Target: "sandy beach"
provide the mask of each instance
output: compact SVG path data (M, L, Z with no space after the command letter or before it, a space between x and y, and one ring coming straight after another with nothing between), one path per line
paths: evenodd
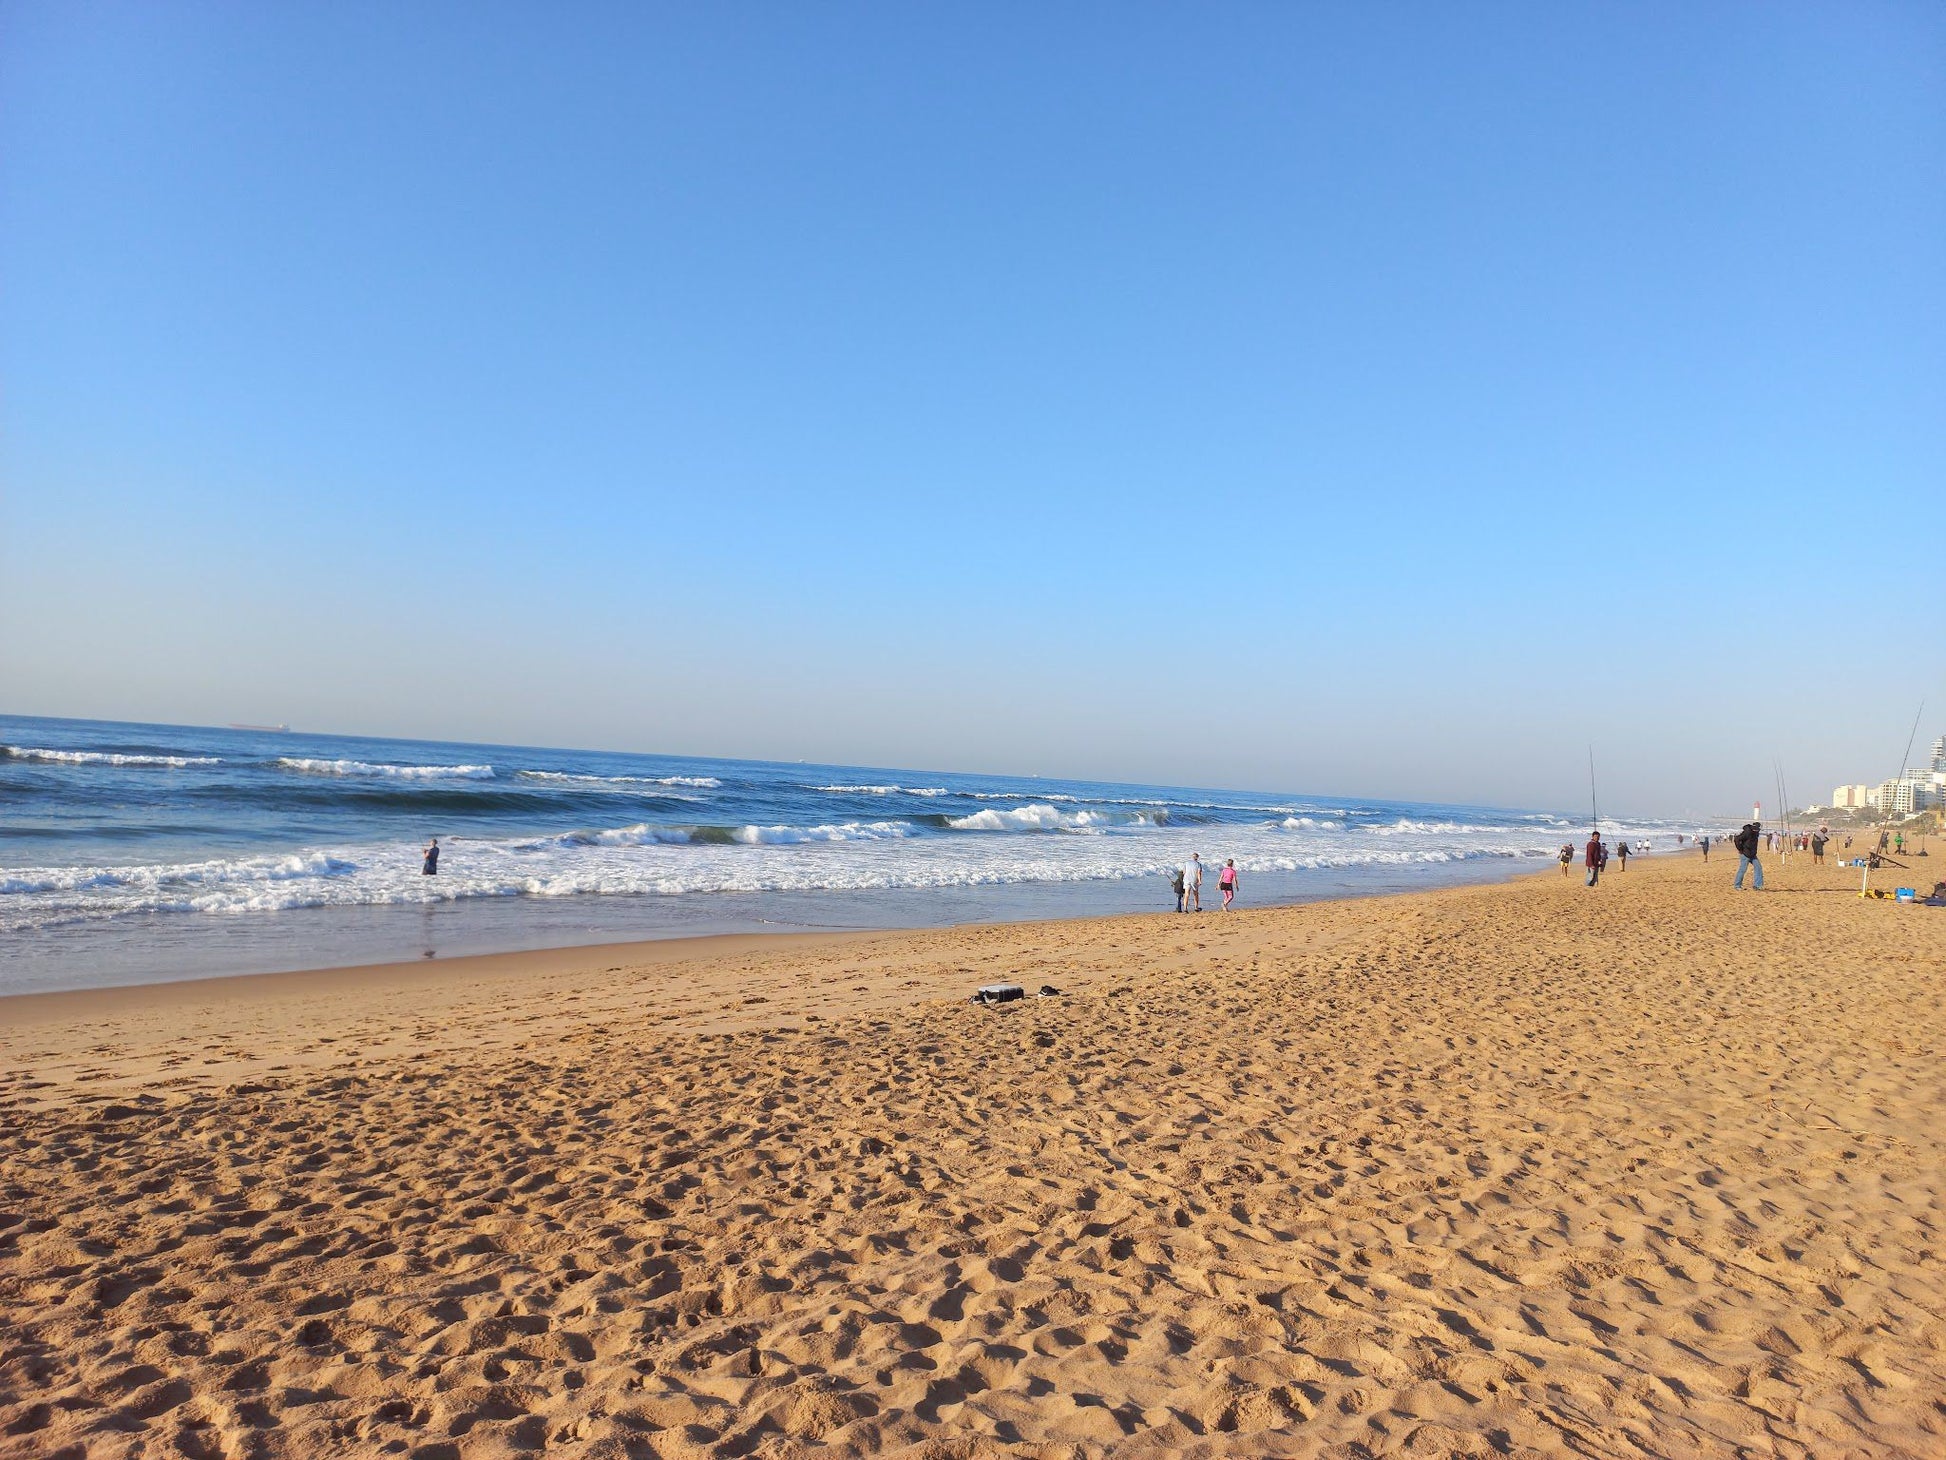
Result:
M0 1456L358 1456L1257 1455L1919 1456L1946 1453L1946 912L1859 900L1854 871L1769 861L1770 892L1732 894L1733 858L1659 853L1587 890L1577 876L1305 907L898 933L640 945L0 1000ZM992 1010L965 1002L976 985L1006 978L1061 994ZM1937 855L1892 881L1931 885Z

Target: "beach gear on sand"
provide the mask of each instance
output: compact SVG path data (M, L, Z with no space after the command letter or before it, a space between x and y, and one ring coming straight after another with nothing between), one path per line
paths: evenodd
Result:
M983 985L972 997L970 1002L986 1005L1014 1002L1027 997L1022 985L1010 983ZM1057 997L1061 991L1053 985L1043 984L1034 997L1040 998Z

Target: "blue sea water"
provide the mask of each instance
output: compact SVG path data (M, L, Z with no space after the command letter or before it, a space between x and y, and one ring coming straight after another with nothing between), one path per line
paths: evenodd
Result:
M0 993L724 931L901 926L1168 908L1167 870L1198 851L1210 868L1205 903L1215 904L1215 868L1235 857L1246 904L1295 901L1504 876L1550 860L1580 823L1556 813L1163 786L0 716ZM1621 826L1622 833L1672 847L1673 822ZM421 847L435 834L444 849L437 877L421 875Z

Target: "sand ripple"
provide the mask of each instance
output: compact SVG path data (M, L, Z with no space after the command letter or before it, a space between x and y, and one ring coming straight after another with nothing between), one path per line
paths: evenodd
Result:
M1304 1455L1846 1456L1946 1454L1946 1276L1941 1276L1946 915L1859 903L1830 875L1780 873L1781 892L1733 900L1715 867L1663 863L1593 893L1556 881L1297 910L918 934L665 966L484 982L447 997L353 989L274 1016L248 1000L120 1022L6 1028L0 1140L0 1456L313 1456ZM1002 973L1062 986L1064 997L985 1011L944 997Z

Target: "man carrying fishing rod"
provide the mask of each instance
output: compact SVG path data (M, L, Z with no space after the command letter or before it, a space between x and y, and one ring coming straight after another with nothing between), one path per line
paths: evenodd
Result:
M1600 821L1592 745L1589 749L1589 768L1591 803L1591 834L1585 848L1584 863L1587 870L1586 886L1592 888L1598 885L1600 875L1607 859L1607 850L1601 840L1599 829Z

